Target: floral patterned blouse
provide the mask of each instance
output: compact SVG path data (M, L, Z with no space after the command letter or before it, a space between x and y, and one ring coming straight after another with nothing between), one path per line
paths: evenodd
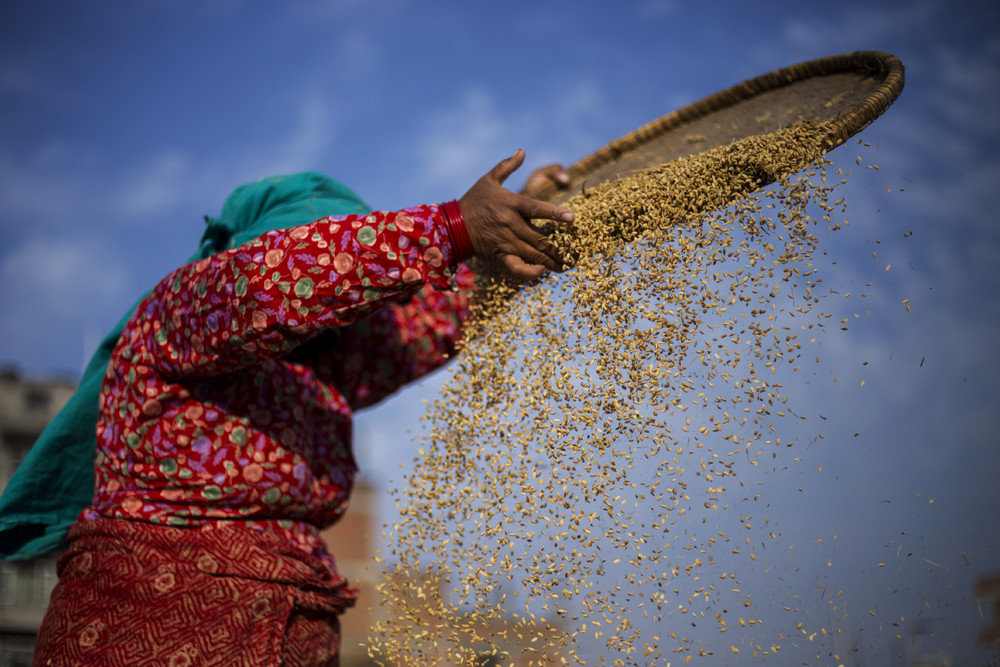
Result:
M225 521L277 534L334 566L317 532L337 520L346 507L357 467L352 452L352 412L373 404L444 363L455 350L463 320L468 317L473 275L457 259L439 206L429 205L399 211L320 219L309 224L267 233L243 246L181 267L167 276L137 308L114 351L101 394L94 501L80 519L107 517L210 530Z

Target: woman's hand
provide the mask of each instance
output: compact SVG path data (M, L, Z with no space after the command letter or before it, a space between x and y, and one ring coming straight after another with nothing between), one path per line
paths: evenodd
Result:
M551 164L537 169L530 175L521 191L522 195L533 198L537 197L539 192L547 188L550 184L554 184L558 189L566 189L570 184L570 174L562 165L556 164Z
M525 153L519 149L514 155L502 161L475 183L458 202L476 255L486 261L502 264L511 275L518 279L527 281L537 279L548 270L561 271L565 265L563 259L549 239L532 224L532 220L545 219L560 222L573 222L574 216L570 210L514 193L504 188L502 183L523 164Z

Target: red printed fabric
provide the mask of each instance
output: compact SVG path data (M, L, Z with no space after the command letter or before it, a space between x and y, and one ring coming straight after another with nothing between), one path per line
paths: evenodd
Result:
M116 518L207 530L234 523L276 535L334 567L317 531L333 523L345 510L356 470L351 444L352 411L372 404L441 365L455 351L462 321L468 317L473 275L457 263L437 206L429 205L392 212L320 219L309 224L267 233L243 246L182 267L163 279L137 308L113 354L101 395L94 503L80 519Z
M354 592L320 560L308 556L276 535L240 529L234 525L206 532L131 521L99 519L77 523L70 531L71 549L59 559L59 584L53 592L46 619L39 632L33 664L55 667L103 666L240 667L337 665L340 642L338 614L354 602Z

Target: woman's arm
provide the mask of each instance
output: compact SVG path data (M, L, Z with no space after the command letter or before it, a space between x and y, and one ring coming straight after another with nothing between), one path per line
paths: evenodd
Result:
M337 387L354 410L368 407L384 399L404 386L437 369L457 353L464 323L469 317L475 277L463 264L455 274L456 290L436 290L426 285L410 300L377 310L370 316L349 326L339 328L319 336L289 355L289 359L307 365L325 381Z
M382 307L410 299L425 285L444 290L453 285L455 269L464 258L456 255L456 226L471 239L471 251L482 258L503 264L513 276L527 281L538 277L548 269L562 269L561 259L549 240L530 223L532 219L572 221L572 212L510 192L501 185L524 161L520 150L481 178L458 203L458 220L449 220L441 207L429 205L399 211L326 218L292 228L269 232L238 248L183 266L158 284L136 311L143 325L133 329L141 340L130 341L134 351L146 357L143 361L166 375L202 377L229 373L270 358L281 357L324 330L356 323Z
M245 245L181 267L158 284L136 312L145 321L140 329L149 363L166 375L203 376L225 374L269 358L280 357L323 330L356 322L382 305L410 297L426 284L442 289L449 288L456 260L451 241L444 232L438 206L421 206L397 212L376 212L366 215L326 218L300 226L267 233Z

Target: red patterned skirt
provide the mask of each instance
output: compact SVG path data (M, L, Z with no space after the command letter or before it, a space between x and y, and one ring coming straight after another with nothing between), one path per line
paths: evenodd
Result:
M356 593L324 562L267 533L239 528L199 531L114 519L82 521L70 530L70 549L59 559L59 577L35 646L35 665L76 667L86 665L127 666L290 666L337 665L340 639L338 615L354 603Z

